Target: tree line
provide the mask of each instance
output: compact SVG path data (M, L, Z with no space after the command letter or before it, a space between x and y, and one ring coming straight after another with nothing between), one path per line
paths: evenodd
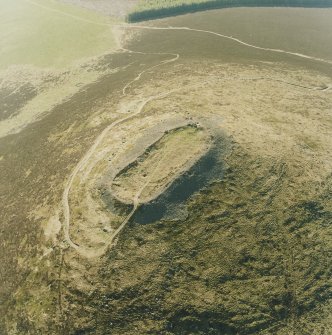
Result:
M237 7L272 7L276 6L289 7L306 7L323 8L332 7L332 0L197 0L184 2L183 0L159 0L151 2L143 3L132 12L128 14L127 19L128 22L136 22L177 15L211 9Z

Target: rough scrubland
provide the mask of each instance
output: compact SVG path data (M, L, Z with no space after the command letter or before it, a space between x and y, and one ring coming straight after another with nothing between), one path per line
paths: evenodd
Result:
M190 30L143 30L126 25L127 39L122 50L100 56L75 70L97 75L84 82L72 80L70 75L24 76L21 82L2 80L0 88L2 104L8 112L0 114L0 127L12 116L22 121L22 110L41 93L65 83L65 99L51 99L46 112L23 123L24 127L0 138L0 280L0 333L5 335L48 334L52 335L83 334L163 334L167 335L186 334L330 335L332 319L331 308L332 193L331 154L332 55L329 43L330 10L231 9L190 15L155 22L154 27L185 26L231 35L254 44L304 53L322 60L252 48L222 36ZM211 175L185 199L174 191L177 206L167 197L152 200L152 205L164 205L165 214L144 224L134 214L125 222L130 208L123 203L113 201L111 189L104 190L100 181L112 180L112 166L126 167L119 176L127 189L125 195L134 198L131 182L154 175L153 163L160 170L154 195L172 171L178 177L177 163L192 157L187 151L202 153L200 129L209 131L216 145L217 161L221 168L214 170L211 164L199 165L194 172L199 175ZM249 23L263 14L270 19L260 22L264 28ZM170 131L189 124L201 126L178 133ZM191 177L193 170L184 170L176 182ZM112 233L124 222L124 229L109 243ZM66 204L70 209L70 220L66 221ZM162 152L169 162L163 165ZM221 20L225 14L232 20ZM76 88L67 93L67 86Z

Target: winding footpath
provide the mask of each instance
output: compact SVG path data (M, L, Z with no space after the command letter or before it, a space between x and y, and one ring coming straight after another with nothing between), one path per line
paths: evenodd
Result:
M180 88L167 91L154 96L149 97L140 103L136 111L125 117L115 121L105 128L99 136L98 136L93 144L80 161L70 175L65 187L62 198L63 216L64 218L63 223L64 237L68 244L82 254L87 256L87 254L82 247L81 247L72 240L70 236L70 225L71 217L70 213L69 196L74 180L78 173L83 170L88 164L90 159L100 144L111 129L141 114L147 104L154 100L161 99L175 92L184 89ZM115 230L107 241L106 245L97 254L98 256L102 255L124 228L137 210L139 206L139 198L149 182L149 179L146 184L139 190L133 200L133 208L118 228ZM282 80L266 77L257 77L255 78L233 78L233 80L249 80L253 81L258 80L264 80L273 81L305 89L327 91L332 87L308 87L294 83L290 83ZM135 79L127 83L124 87L122 92L125 97L127 90L131 84L139 80L143 74L161 65L177 61L181 55L168 53L166 55L173 55L171 59L163 61L158 64L148 68L138 74ZM129 51L133 53L143 53L141 52ZM126 48L122 50L129 52ZM162 55L162 53L158 53L157 54Z
M65 239L69 245L79 251L80 246L72 241L70 234L70 224L71 218L69 200L69 196L74 180L78 173L84 169L87 165L91 157L96 150L99 145L103 140L109 131L113 128L135 117L141 113L149 102L166 97L172 93L177 91L180 89L176 89L161 93L157 95L149 97L140 103L136 111L125 117L117 120L112 123L104 129L87 152L79 162L71 173L65 186L62 198L63 216L63 227L64 235ZM134 198L134 208L138 206L138 196L136 202ZM124 222L128 221L132 215L127 217ZM174 61L178 58L174 58L173 57ZM161 65L165 63L160 63ZM116 237L114 235L113 239ZM141 76L141 73L138 75ZM123 222L121 226L124 224Z
M125 227L129 221L135 213L138 208L140 204L139 200L142 194L145 189L150 183L152 179L158 171L163 160L164 159L160 159L158 163L156 165L153 172L148 179L137 193L133 199L133 208L126 218L125 219L118 228L117 228L106 242L106 245L104 249L106 252L106 249L110 246L112 246L114 240Z
M125 96L126 94L127 89L135 82L140 80L143 74L144 74L159 66L163 65L177 61L180 57L180 55L179 54L167 53L149 53L149 55L169 55L173 56L173 58L166 60L162 61L162 62L150 67L143 71L139 73L139 75L125 85L122 91L122 95ZM147 54L143 52L133 51L128 49L122 48L120 49L126 52L137 54L142 54L146 55Z
M69 201L69 195L75 178L80 171L84 170L93 154L97 149L100 144L111 129L141 114L147 104L152 101L163 98L174 92L183 89L181 88L161 93L150 97L142 101L138 106L136 111L123 118L116 120L104 129L90 148L76 166L66 182L62 198L63 218L63 229L65 239L70 246L80 252L83 248L71 240L70 233L70 227L71 215ZM259 50L286 54L310 60L332 64L332 61L303 54L280 49L266 48L253 45L236 38L211 31L204 30L185 27L159 27L135 25L118 25L117 27L128 29L162 30L166 30L170 31L175 30L189 31L209 34L232 40L242 45ZM180 54L170 53L151 53L151 54L172 56L172 58L165 60L142 71L132 80L125 85L122 90L122 95L126 96L128 88L134 83L140 80L142 76L149 71L160 66L174 62L180 58ZM112 244L114 240L127 224L136 211L139 206L139 198L148 183L139 190L133 200L133 208L118 228L113 233L108 240L108 242L103 249L104 250ZM311 88L300 85L283 82L294 86L315 90L327 91L331 89L331 85L323 88L315 87ZM120 49L125 52L141 54L149 54L143 52L130 50L124 48ZM274 78L261 78L251 79L254 80L261 79L270 80ZM275 80L275 81L284 82L282 80ZM26 1L33 2L28 0Z
M247 47L252 48L259 50L277 53L290 55L302 58L311 60L325 63L332 64L332 61L321 58L316 57L307 55L300 53L288 51L281 49L267 48L254 45L243 41L237 38L212 31L205 30L186 27L175 27L171 26L167 27L143 26L144 25L119 25L118 27L126 28L152 30L164 30L173 31L177 30L197 32L207 34L213 35L234 41L238 43Z
M317 57L306 55L301 53L293 52L281 49L269 48L262 47L251 44L234 37L226 35L212 31L200 29L191 28L187 27L179 27L175 26L163 27L149 26L129 24L125 25L118 25L110 23L97 22L80 17L48 6L43 5L35 1L31 0L23 0L27 3L29 3L32 5L37 6L46 10L56 12L63 15L71 18L91 24L101 26L107 26L113 28L117 27L126 29L131 28L135 29L156 30L177 30L197 32L202 33L214 35L220 37L231 40L247 47L248 47L264 51L287 54L303 58L326 63L332 64L332 61Z

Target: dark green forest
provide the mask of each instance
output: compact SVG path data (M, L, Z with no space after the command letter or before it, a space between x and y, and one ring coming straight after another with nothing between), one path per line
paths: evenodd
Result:
M166 1L156 1L144 3L134 9L127 17L127 22L136 22L148 20L194 12L211 9L239 7L310 7L321 8L332 7L332 0L196 0L191 2L189 1L185 2L180 0L170 0Z

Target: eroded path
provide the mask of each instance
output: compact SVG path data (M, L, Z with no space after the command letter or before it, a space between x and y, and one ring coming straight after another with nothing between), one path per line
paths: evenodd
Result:
M284 50L283 49L267 48L251 44L234 37L226 35L212 31L192 28L186 27L173 27L175 26L165 27L146 26L140 25L128 25L126 26L122 25L118 27L125 28L139 29L148 30L155 30L178 31L189 31L207 34L214 35L222 38L231 40L244 46L264 51L272 52L282 54L286 54L302 58L311 60L325 63L332 64L332 60L329 60L308 55L300 53Z
M105 128L102 132L97 138L94 143L81 160L75 168L71 174L66 184L63 194L62 199L63 215L64 217L63 226L65 238L69 245L75 249L79 250L82 248L75 243L71 240L70 233L69 234L71 217L70 213L69 196L75 177L78 173L85 168L94 152L98 149L98 147L110 130L123 123L135 117L140 114L148 103L154 100L160 99L165 97L178 90L171 90L148 98L142 101L135 112L121 119L115 121ZM134 200L134 207L136 211L138 203L139 194ZM133 213L125 219L121 226L126 224L129 220ZM113 236L110 242L118 235L118 233ZM122 230L121 228L119 232Z
M134 198L133 201L133 208L132 210L121 224L114 232L107 241L105 249L109 246L111 246L113 243L115 239L125 227L129 221L133 216L138 208L140 204L140 198L143 192L149 184L154 176L158 171L163 161L162 158L156 165L153 172L150 176L146 182L137 193Z
M332 60L325 59L304 54L286 50L273 48L267 48L248 43L239 39L235 37L207 30L184 27L173 26L165 27L161 27L138 25L131 24L127 25L116 25L108 23L98 22L93 21L84 19L71 14L42 5L32 0L24 0L24 1L47 10L53 11L72 18L78 20L91 24L95 25L104 26L126 28L142 29L155 30L179 30L196 32L208 34L213 35L227 39L231 40L247 47L248 47L264 51L270 51L270 52L287 54L295 56L306 59L332 64Z
M142 113L147 104L155 100L163 98L181 89L174 89L147 98L140 102L135 112L115 121L105 128L97 138L93 144L77 165L70 175L64 189L62 198L63 218L63 227L65 239L71 247L75 249L83 255L88 256L89 254L84 247L77 244L71 239L70 234L71 213L69 199L74 180L78 173L85 169L94 153L111 129L132 119ZM134 25L122 25L118 27L126 29L138 29L161 30L181 30L209 34L232 40L244 46L264 51L287 54L316 61L332 64L332 61L285 50L261 47L247 43L234 37L221 34L216 32L190 28L186 27L158 27ZM149 180L137 193L133 200L133 208L120 225L111 235L106 244L97 254L100 255L112 244L114 240L124 228L136 211L139 206L139 200L140 196L149 182ZM142 71L132 80L127 83L122 90L122 95L126 96L129 88L132 84L140 80L144 74L162 65L168 64L176 61L180 58L180 54L170 53L151 53L158 55L166 55L172 57ZM311 87L267 77L257 77L255 78L242 78L242 80L269 80L306 89L313 90L330 91L331 85L324 87ZM147 54L139 51L134 51L122 48L123 51L132 53Z

